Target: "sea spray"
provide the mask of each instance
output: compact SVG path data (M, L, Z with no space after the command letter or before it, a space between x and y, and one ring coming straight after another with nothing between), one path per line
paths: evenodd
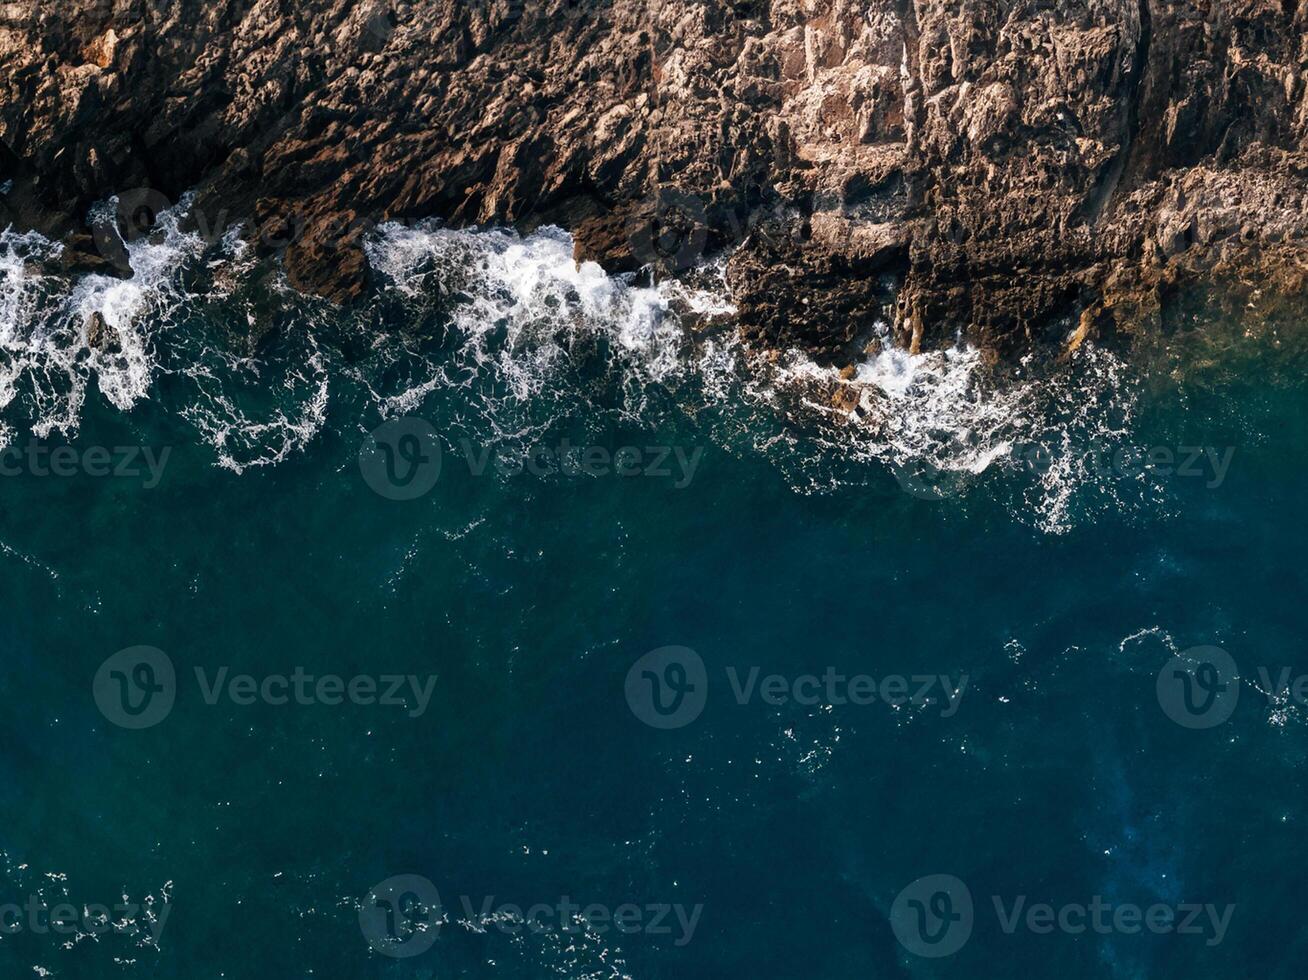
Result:
M564 436L595 442L616 427L653 431L689 415L723 449L764 456L801 493L829 492L852 484L917 490L904 473L929 473L928 499L985 491L1008 494L1013 514L1049 533L1067 531L1087 507L1158 507L1164 498L1154 483L1129 488L1075 464L1090 444L1114 446L1129 435L1135 387L1120 357L1088 343L1067 361L995 367L969 345L912 355L891 345L886 323L869 326L882 343L844 373L793 350L765 357L739 342L721 259L652 286L573 259L570 236L549 226L524 236L508 230L451 229L433 221L382 224L365 242L379 289L366 305L345 310L290 290L281 271L254 257L233 228L217 243L180 229L189 200L182 200L148 234L125 244L134 274L127 281L94 274L71 280L50 271L60 247L31 233L0 235L0 434L8 442L25 427L40 437L75 433L92 381L111 406L126 412L149 396L189 424L220 466L236 473L276 464L304 451L325 429L368 431L367 420L426 414L451 447L461 438L506 455ZM98 350L87 347L87 322L100 313L113 342ZM1039 467L1020 455L1038 445Z

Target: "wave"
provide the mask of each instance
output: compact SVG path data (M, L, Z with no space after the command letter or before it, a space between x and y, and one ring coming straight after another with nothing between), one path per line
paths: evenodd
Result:
M526 445L562 428L597 437L617 426L695 428L726 450L769 458L797 493L823 493L850 486L898 487L929 500L971 494L981 487L1009 496L1012 512L1047 533L1066 532L1086 513L1158 506L1148 488L1129 488L1083 464L1088 447L1129 440L1138 386L1123 359L1089 343L1063 360L999 367L965 344L916 355L894 348L883 322L867 355L842 369L817 364L799 350L767 355L741 346L721 260L654 284L636 275L609 276L594 262L576 263L569 234L549 226L524 236L508 230L447 229L436 222L382 224L365 243L381 289L362 307L342 311L289 289L283 274L254 257L234 229L218 244L182 230L188 200L161 214L151 235L125 244L134 275L125 281L94 274L71 279L55 272L60 246L32 233L0 232L0 440L7 442L25 425L38 437L75 435L92 382L109 405L123 413L159 395L160 379L168 379L166 404L214 452L215 464L238 473L301 453L329 426L364 431L380 419L421 411L446 438ZM89 348L86 324L98 311L118 342L110 349Z
M863 360L842 369L820 365L795 349L773 357L749 351L739 342L722 261L699 268L686 278L642 286L635 276L607 276L595 263L574 263L570 236L550 227L523 238L509 231L456 230L425 222L418 226L384 225L368 244L369 258L392 288L413 303L442 303L450 325L452 348L416 383L378 401L383 416L413 411L442 387L465 387L482 416L479 428L505 440L529 440L565 418L607 412L651 426L671 426L690 418L724 448L769 457L799 493L829 492L846 486L885 485L888 471L908 493L935 499L969 493L984 474L1005 486L1015 513L1047 533L1062 533L1088 513L1155 509L1162 500L1155 488L1128 488L1086 462L1092 453L1129 440L1138 388L1126 363L1110 351L1087 344L1070 357L1047 365L1030 356L1014 371L994 367L979 350L961 344L944 351L913 355L892 346L887 323L875 324L878 342Z
M18 234L9 229L0 234L0 411L17 401L28 417L32 432L43 439L56 431L70 437L76 433L89 384L93 378L105 399L118 410L127 411L150 392L155 361L152 348L159 333L167 329L177 309L189 298L178 277L184 265L204 251L200 238L180 231L179 222L189 202L185 201L161 215L153 235L124 244L134 274L127 280L92 273L73 280L51 271L63 248L33 232ZM90 321L94 313L103 316L113 341L100 350L88 345ZM13 426L6 420L6 433L12 438Z
M885 485L887 472L907 495L933 501L966 496L982 488L1006 497L1013 514L1048 533L1064 533L1090 512L1143 510L1156 504L1123 491L1113 474L1089 464L1094 454L1128 441L1139 390L1125 361L1110 351L1087 344L1066 360L1045 364L1030 356L1014 369L990 364L980 351L961 343L947 350L914 354L890 347L888 326L877 324L884 345L862 360L841 369L817 364L803 352L791 349L775 359L744 353L731 337L704 353L700 365L718 402L740 399L752 409L751 425L725 423L750 450L772 458L798 493L826 493L849 487Z
M571 236L556 227L545 227L524 238L506 230L455 230L427 221L414 226L383 224L366 245L370 262L389 287L418 307L436 304L445 315L446 354L407 388L378 399L383 416L412 411L432 392L445 386L469 389L476 411L496 438L525 441L540 434L559 418L591 409L612 409L635 421L648 420L650 386L670 382L685 370L687 349L686 318L724 318L735 312L724 295L671 280L652 286L636 285L634 276L608 276L596 262L574 262Z

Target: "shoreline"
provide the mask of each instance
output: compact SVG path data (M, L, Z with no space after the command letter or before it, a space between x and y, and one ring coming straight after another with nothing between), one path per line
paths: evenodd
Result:
M1075 10L1015 12L1003 24L983 12L957 14L945 3L750 2L727 9L623 0L577 8L545 0L313 3L293 17L240 0L106 3L71 12L21 0L6 5L0 36L0 222L63 240L75 265L123 275L123 260L87 212L94 202L131 191L135 208L124 227L194 189L197 212L258 230L256 249L281 256L294 288L347 304L363 295L373 274L361 239L377 223L435 217L453 227L558 225L574 236L577 260L594 259L610 274L648 267L666 276L728 249L744 338L768 349L795 347L840 364L864 346L867 323L887 315L895 344L910 351L939 349L963 338L1002 357L1133 329L1167 317L1178 293L1216 278L1251 300L1308 296L1308 87L1294 42L1308 13L1241 0L1203 17L1167 0L1094 0Z

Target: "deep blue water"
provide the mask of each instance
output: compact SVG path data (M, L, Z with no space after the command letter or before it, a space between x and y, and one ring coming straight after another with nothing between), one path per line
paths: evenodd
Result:
M835 374L793 358L751 362L702 296L636 289L561 266L559 241L421 230L385 239L391 283L369 307L343 314L293 296L239 256L185 251L176 240L137 247L139 295L105 282L60 283L14 260L5 269L1 402L10 450L0 482L0 699L0 892L3 975L71 978L854 977L1290 977L1302 955L1305 727L1292 680L1307 672L1303 505L1308 457L1303 342L1292 323L1250 330L1219 322L1113 352L1101 348L994 377L977 358L870 358L857 375L863 418L830 411ZM306 703L203 691L222 676L414 677L405 704ZM116 651L155 647L175 670L172 708L146 728L123 727L143 701L139 652L119 657L123 689L95 678ZM1238 667L1213 715L1184 708L1180 686L1202 707L1212 674L1177 677L1173 655L1219 646ZM516 472L521 452L564 441L594 454L589 472ZM94 448L147 447L163 473L97 477ZM108 309L125 353L89 354L80 335L86 309ZM679 683L690 705L679 719L657 713L640 659L664 647L685 648L646 662L667 708ZM1199 907L1185 933L1132 929L1129 907L1183 918ZM50 475L28 450L73 446L75 476ZM122 903L122 929L101 934L83 906ZM76 906L68 935L42 929L61 902ZM1258 668L1274 680L1288 667L1290 697L1268 699ZM1107 928L1074 930L1093 902L1108 906ZM1129 465L1134 451L1155 452L1152 472ZM956 705L939 701L941 674L955 687ZM1050 904L1051 930L1024 910ZM397 455L389 486L381 440Z

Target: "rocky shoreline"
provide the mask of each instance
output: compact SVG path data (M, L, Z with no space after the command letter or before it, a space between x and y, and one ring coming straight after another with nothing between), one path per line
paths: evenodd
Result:
M438 217L456 224L562 225L574 234L578 256L619 272L649 265L666 275L730 247L729 274L746 337L766 347L799 346L833 362L850 359L882 317L907 349L939 348L960 336L1002 355L1166 323L1191 288L1220 282L1233 309L1268 315L1308 294L1308 5L1296 0L1071 0L1057 3L938 0L736 0L63 0L0 0L0 222L65 239L68 267L123 272L125 259L87 213L92 202L122 194L126 230L194 188L194 217L208 234L237 224L264 252L281 254L295 287L347 303L369 287L362 237L376 221Z

